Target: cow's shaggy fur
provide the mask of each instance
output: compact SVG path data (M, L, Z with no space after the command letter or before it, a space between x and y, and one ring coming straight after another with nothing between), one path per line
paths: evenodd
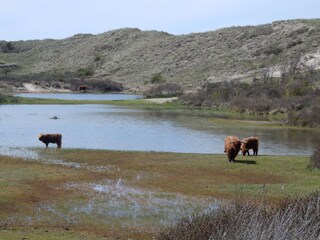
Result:
M229 136L225 138L225 145L224 152L227 154L229 162L234 162L235 160L235 158L238 154L240 150L241 145L241 141L235 136Z
M49 144L49 143L53 143L57 144L57 147L60 148L61 148L62 142L62 135L60 134L39 134L38 136L39 140L43 142L43 144L44 142L47 148Z
M248 137L250 138L246 138L242 140L241 141L241 149L243 156L245 156L247 152L250 157L250 155L249 150L252 149L253 151L253 155L257 155L258 154L259 140L257 137Z

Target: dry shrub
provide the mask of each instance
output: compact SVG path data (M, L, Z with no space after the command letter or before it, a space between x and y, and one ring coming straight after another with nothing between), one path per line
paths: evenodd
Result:
M182 88L180 85L173 83L162 83L164 84L154 85L149 88L149 89L144 92L144 94L147 98L160 97L173 97L181 95L183 92Z
M229 204L221 205L217 209L211 210L205 213L183 218L179 220L171 227L166 228L159 232L155 239L160 240L178 240L182 239L195 240L216 239L227 240L231 239L238 240L275 239L318 239L320 235L320 193L316 192L304 197L287 198L276 204L265 203L261 204L246 202L235 201Z
M249 98L241 97L234 97L231 103L239 112L245 112L261 114L266 114L270 111L273 106L274 105L272 100L271 99L264 96L260 96L262 97L253 97Z
M308 165L312 168L315 168L320 169L320 143L318 143L318 145L316 149L310 159L310 164Z
M291 125L299 126L316 127L320 125L320 117L319 113L320 111L320 107L318 103L320 101L320 97L318 97L312 96L314 97L306 98L302 98L298 99L295 104L292 104L288 111L287 122Z
M179 103L184 105L196 107L200 107L203 105L204 101L206 101L208 97L207 98L207 94L203 90L199 90L199 91L192 93L185 94L179 97L178 101Z

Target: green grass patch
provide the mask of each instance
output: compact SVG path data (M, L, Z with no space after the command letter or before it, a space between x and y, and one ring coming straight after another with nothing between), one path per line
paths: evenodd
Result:
M226 155L218 154L193 154L92 150L74 149L36 148L31 150L38 154L39 159L35 160L0 156L0 210L1 225L0 238L5 239L10 235L20 238L46 239L99 239L104 236L110 239L125 238L150 239L168 217L172 219L182 211L184 201L188 209L202 206L216 199L232 199L240 195L244 198L250 198L257 194L263 194L264 198L279 199L286 196L305 195L318 189L319 185L320 171L308 169L309 157L303 156L238 156L235 163L229 164ZM158 209L155 213L151 214L154 208ZM101 190L93 191L94 186ZM59 159L59 164L54 161Z

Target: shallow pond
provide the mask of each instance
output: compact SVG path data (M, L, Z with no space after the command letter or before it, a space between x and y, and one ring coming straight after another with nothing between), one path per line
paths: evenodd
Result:
M95 94L87 93L83 94L61 93L21 93L19 94L15 94L15 96L31 98L53 99L74 100L132 100L142 98L142 96L141 95L127 94Z
M9 148L42 147L46 146L36 138L39 133L63 133L62 148L76 148L122 150L155 151L197 153L223 153L224 138L229 135L236 135L240 138L256 136L260 139L260 145L259 154L302 155L308 155L312 153L319 138L318 133L308 130L276 129L260 128L248 125L241 127L217 123L208 117L191 115L182 112L141 110L131 109L108 105L92 105L86 104L82 105L0 105L0 149L3 153ZM58 94L65 96L69 95L81 99L85 99L93 95L97 97L97 94ZM122 95L124 98L140 97L136 95ZM47 98L50 94L42 95Z

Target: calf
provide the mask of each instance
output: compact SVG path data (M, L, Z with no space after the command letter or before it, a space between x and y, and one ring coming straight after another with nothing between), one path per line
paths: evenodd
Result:
M85 85L80 85L78 88L79 91L84 92L87 90L87 86Z
M44 143L45 143L46 147L48 147L49 143L53 143L57 144L57 147L60 148L61 148L62 140L62 135L60 134L39 134L38 137L38 139Z
M250 155L249 150L252 149L253 151L253 155L257 155L258 153L259 139L256 137L248 137L250 138L246 138L242 140L241 141L241 149L243 156L245 156L247 152L250 157Z
M225 138L224 152L227 154L229 162L234 162L235 160L235 158L238 154L240 150L241 145L241 141L235 136L229 136Z

